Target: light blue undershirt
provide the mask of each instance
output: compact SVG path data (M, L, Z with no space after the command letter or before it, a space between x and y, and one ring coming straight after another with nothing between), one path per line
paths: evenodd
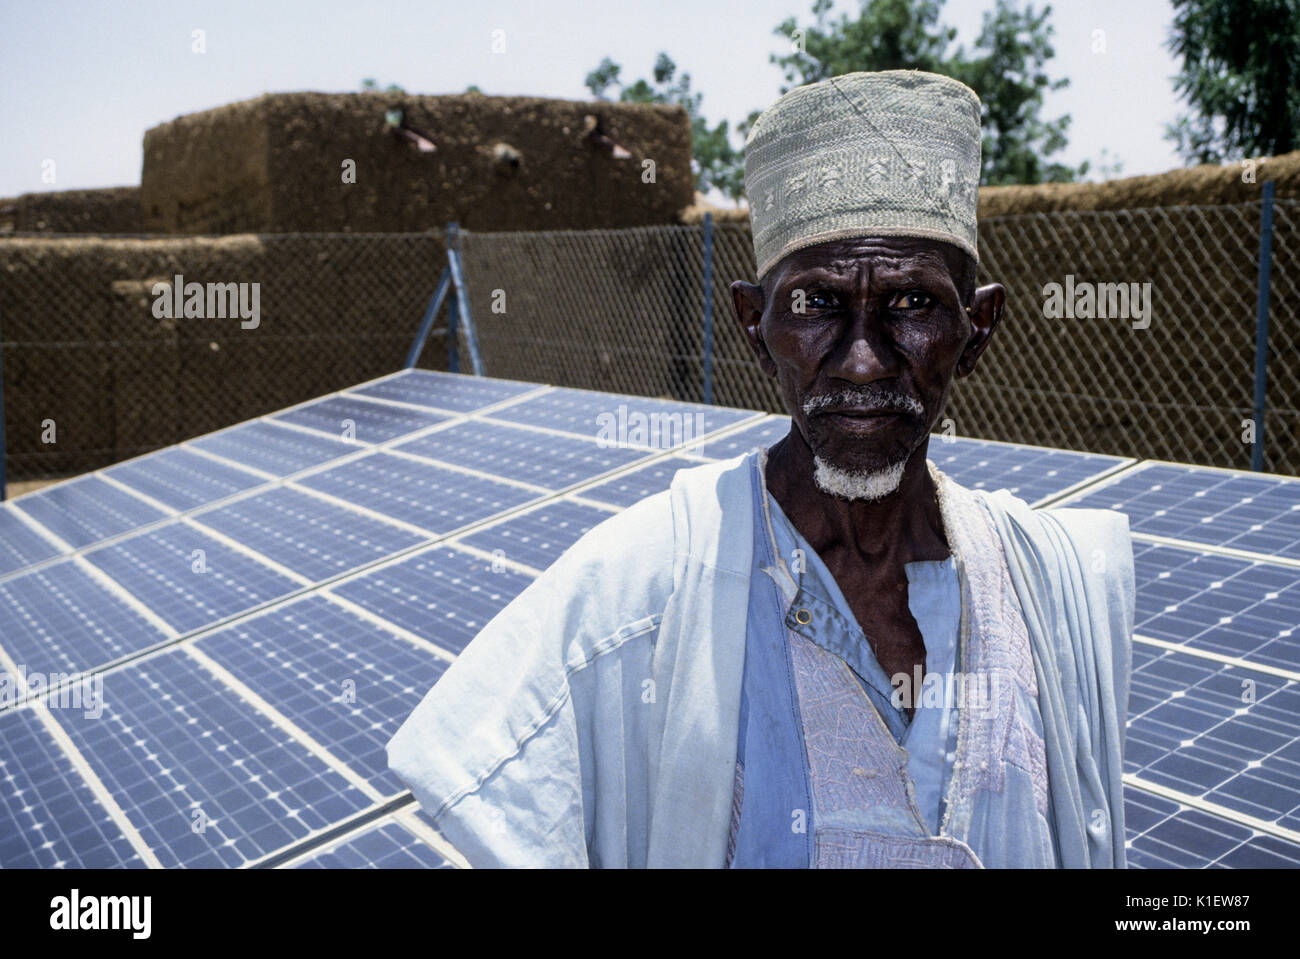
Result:
M943 812L942 797L951 774L956 745L957 715L946 695L941 706L926 706L922 690L956 671L961 604L960 583L953 557L938 561L919 561L906 564L909 606L925 645L925 674L936 679L926 680L917 695L915 717L909 722L905 710L892 704L894 686L890 684L839 585L825 564L785 515L771 493L767 494L777 554L784 558L798 586L806 594L829 605L839 616L818 618L817 602L810 605L814 620L799 632L847 661L897 741L908 753L908 769L914 784L917 804L934 835L938 834ZM792 561L795 548L803 551L802 571ZM771 589L771 579L759 576L752 582ZM777 622L771 628L779 630L783 625Z

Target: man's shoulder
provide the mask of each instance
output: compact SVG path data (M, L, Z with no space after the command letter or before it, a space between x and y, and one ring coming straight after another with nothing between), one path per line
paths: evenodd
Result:
M1116 510L1065 506L1050 506L1036 507L1005 489L995 491L975 491L992 511L1014 527L1035 538L1041 538L1045 524L1049 524L1063 532L1075 548L1090 555L1093 549L1113 550L1132 553L1128 515Z
M587 531L538 578L538 588L582 595L606 606L615 617L643 613L666 602L693 548L698 554L708 528L720 526L726 510L739 508L737 478L743 476L744 456L725 461L705 463L676 471L669 488L649 496L606 519ZM719 493L720 488L730 486L731 493Z

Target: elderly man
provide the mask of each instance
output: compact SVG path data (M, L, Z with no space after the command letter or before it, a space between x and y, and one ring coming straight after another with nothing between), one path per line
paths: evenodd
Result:
M997 284L976 289L976 201L980 164L979 100L959 82L917 71L848 74L793 90L760 116L747 143L746 177L760 285L732 285L737 318L764 372L775 378L793 421L790 435L769 450L677 473L672 486L592 530L485 627L392 739L389 760L445 835L474 865L884 867L1121 867L1125 864L1121 775L1134 597L1131 547L1125 517L1108 511L1034 510L1004 491L990 495L961 488L926 460L928 441L955 378L970 375L1001 317L1005 292Z

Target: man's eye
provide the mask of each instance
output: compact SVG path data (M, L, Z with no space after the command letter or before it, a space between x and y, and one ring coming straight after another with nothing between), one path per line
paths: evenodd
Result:
M921 291L910 291L895 298L890 308L901 309L921 309L933 305L935 299L928 294Z

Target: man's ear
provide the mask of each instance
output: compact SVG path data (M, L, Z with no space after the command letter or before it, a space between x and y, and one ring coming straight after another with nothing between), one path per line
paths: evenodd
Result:
M776 367L761 336L761 322L765 305L765 296L761 286L737 279L730 287L736 319L762 370L770 376L775 376Z
M1002 317L1005 303L1005 291L1002 285L994 283L978 288L966 313L970 326L970 338L957 363L955 376L959 378L970 375Z

